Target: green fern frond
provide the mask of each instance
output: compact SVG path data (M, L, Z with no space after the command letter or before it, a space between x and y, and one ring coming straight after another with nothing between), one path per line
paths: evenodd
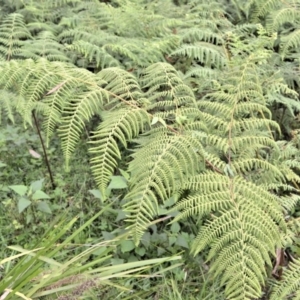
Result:
M72 45L67 46L67 49L71 51L79 54L83 56L90 63L94 63L97 67L101 67L101 69L105 68L106 67L116 67L120 65L119 61L102 48L88 42L80 40L81 41L76 41L71 44Z
M293 212L299 203L300 199L300 196L296 194L298 191L297 189L292 187L289 184L285 190L290 192L287 196L283 196L279 198L280 203L281 205L284 209L286 214L290 213L288 212ZM299 219L290 219L292 220L288 220L287 225L288 230L292 230L294 237L296 238L299 231L300 227ZM295 229L295 225L299 227ZM282 188L283 191L284 187L280 187Z
M210 68L200 67L193 67L195 68L190 68L190 70L186 73L184 77L185 79L193 77L206 78L211 78L211 79L215 78L217 74L216 73L218 72L216 72Z
M15 108L15 104L18 100L16 99L16 95L14 94L4 90L0 90L0 125L2 122L2 113L4 113L7 118L13 123L15 122L14 112Z
M140 146L133 155L133 160L128 167L131 173L130 190L126 197L127 201L125 208L130 214L128 220L135 242L138 243L151 220L158 212L158 205L159 201L165 201L178 189L178 182L182 181L185 177L196 173L199 169L203 160L203 147L199 140L187 132L182 135L169 133L167 130L157 130L148 135L146 139L137 141Z
M55 79L57 79L57 75L52 71L48 61L46 60L40 60L37 64L31 60L28 60L23 62L12 61L3 65L3 71L1 75L0 81L0 85L5 89L13 91L23 97L27 101L23 104L23 108L19 107L19 110L22 111L23 118L27 120L31 118L31 113L34 108L35 103L40 100L42 96L46 93L46 91L50 90L51 84L55 83Z
M275 32L279 31L284 24L288 23L292 23L299 19L299 10L292 6L289 6L285 7L281 8L283 9L273 11L269 16L266 23L266 27L269 32Z
M281 238L278 225L284 230L285 223L281 213L281 209L275 196L265 190L238 177L232 178L215 174L205 174L194 177L187 181L183 188L190 188L197 191L177 204L175 210L183 211L173 221L196 215L206 220L192 246L192 251L195 255L207 248L210 248L207 260L211 261L211 271L217 276L221 276L221 284L226 284L225 293L229 299L238 299L243 300L261 297L261 286L264 282L266 274L264 263L271 265L270 255L278 244Z
M59 130L59 134L61 139L62 147L64 154L67 169L69 169L69 162L75 149L76 144L79 140L80 134L84 127L86 122L90 121L93 116L100 113L102 107L106 99L108 99L108 93L103 89L92 89L85 92L78 93L76 98L73 98L71 103L67 106L65 108L63 112L64 117L63 118Z
M211 28L217 30L215 31L219 31L218 28L222 28L225 27L225 28L230 24L227 19L228 18L223 17L226 15L226 7L222 6L222 3L219 1L210 1L208 2L204 0L199 1L199 0L195 1L191 1L190 3L189 10L189 15L191 14L195 19L191 18L196 22L197 25L200 20L200 25L204 20L204 24L205 24L207 20L211 20L212 27Z
M281 49L281 57L283 58L289 54L291 50L291 48L295 50L299 48L300 44L300 29L297 29L291 33L287 35L282 38L282 45L283 45Z
M19 51L24 42L24 39L31 39L31 36L25 25L23 17L21 14L14 13L9 15L1 22L0 29L0 59L5 60L10 60L14 58L18 57Z
M297 247L299 246L298 237L299 239L298 234L300 230L300 218L289 217L287 220L287 231L285 232L284 233L282 238L283 242L283 246L286 248L293 247L294 245ZM299 203L299 199L300 200L298 195L294 195L290 201L295 206ZM286 205L287 201L283 203Z
M103 70L93 77L91 73L89 75L92 82L88 82L85 93L80 93L74 98L72 98L72 103L66 105L63 114L66 115L63 119L59 131L62 142L62 147L64 154L67 167L73 151L86 122L90 120L92 116L99 114L104 108L112 110L127 103L130 106L135 106L137 102L142 96L140 89L133 75L123 70L116 68L109 68Z
M95 131L92 142L89 142L94 146L88 151L95 156L91 160L92 170L94 174L96 182L103 195L105 195L105 190L118 162L121 158L120 146L127 148L127 143L144 131L146 126L150 124L150 119L145 110L139 108L127 109L123 109L113 112L103 112L101 116L103 120L97 130Z
M126 71L119 68L108 68L104 69L96 75L96 78L104 82L103 88L109 92L110 100L107 109L113 109L118 106L125 103L129 105L134 106L138 104L140 99L142 99L144 96L138 83L136 77L132 74Z
M252 19L254 20L258 20L258 18L266 16L268 14L281 6L281 1L277 0L268 0L261 2L263 1L256 0L255 3L255 8L252 15Z
M179 112L181 107L191 106L196 107L196 103L195 98L193 92L189 86L187 86L179 76L175 68L167 63L157 63L150 66L145 70L141 79L141 85L143 90L146 90L145 97L147 97L151 104L147 107L148 111L154 112L158 116L164 117L164 113L158 114L163 110L167 110L170 120L172 117L172 110Z
M51 90L47 92L51 94L45 96L42 102L38 102L36 107L37 111L39 109L38 105L42 104L43 105L40 109L40 113L44 115L43 124L43 128L45 132L46 138L46 145L48 146L53 133L54 133L56 127L62 123L62 116L65 106L67 106L69 102L69 99L75 99L78 95L78 91L74 87L79 83L71 79L66 80L62 81L56 85L53 85ZM54 88L54 92L52 94L51 92Z
M90 61L95 60L98 65L103 65L104 60L116 66L120 66L120 60L122 60L125 68L140 66L147 66L152 62L159 60L164 60L163 53L173 50L178 43L178 38L173 38L158 39L151 41L142 39L137 43L136 39L125 38L112 35L109 35L101 30L99 30L97 35L76 30L70 30L62 33L59 37L63 43L70 43L67 47L70 50L75 51ZM118 63L116 58L119 58Z
M55 61L70 62L70 59L67 57L65 47L59 43L58 44L57 37L51 32L47 31L43 31L32 41L25 41L20 51L19 56L26 59L31 58L35 60L41 57L45 58L50 61Z
M85 70L76 69L70 65L59 62L50 62L44 59L40 59L36 62L29 60L22 62L13 61L5 65L4 71L0 79L0 84L7 89L12 89L26 100L23 107L19 109L22 113L23 118L27 120L31 118L31 113L39 101L41 101L50 91L50 96L46 101L49 105L49 109L45 109L44 113L49 113L51 108L55 108L46 118L44 122L47 134L50 136L63 108L65 116L61 120L62 124L61 133L62 141L67 165L71 154L74 149L80 130L83 126L84 120L88 120L96 112L98 112L103 102L107 102L108 96L107 92L102 88L94 88L102 84L104 80L96 79L94 75ZM85 92L78 92L81 86L86 86ZM18 90L14 88L16 83L18 83ZM75 95L74 99L69 98Z
M85 1L77 0L54 0L52 1L43 5L46 7L53 8L55 8L70 5L76 5L78 2L78 4L82 2L87 2L85 3L92 2L97 2L94 0L83 0ZM39 1L42 3L43 3L43 1Z
M298 259L289 264L289 269L285 270L283 278L283 280L281 281L276 282L269 300L288 299L300 299L300 259Z
M183 42L193 43L197 41L202 41L207 43L211 43L217 45L223 44L223 40L221 36L215 33L208 30L204 30L199 28L190 28L181 33L182 37L181 37Z
M197 60L205 66L209 67L214 66L218 68L219 69L225 66L226 62L225 56L224 56L222 48L219 47L205 42L198 42L193 45L184 45L179 48L171 53L172 56L178 56L187 57L193 60Z

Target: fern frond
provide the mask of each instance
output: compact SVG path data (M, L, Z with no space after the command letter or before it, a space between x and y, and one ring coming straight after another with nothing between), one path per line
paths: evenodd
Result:
M172 56L178 56L187 57L193 60L196 60L203 64L204 66L209 67L214 66L219 69L225 66L226 62L225 56L224 56L222 48L219 47L212 44L207 43L203 42L198 42L192 45L184 45L179 48L171 53Z
M299 19L299 10L292 6L288 6L283 8L279 10L276 10L271 13L267 19L266 26L267 30L270 32L277 32L284 24L293 22Z
M77 53L81 55L86 59L87 59L89 63L95 63L96 67L101 67L102 69L106 67L116 67L120 65L118 60L116 59L106 51L102 48L98 47L98 46L85 41L80 40L72 43L71 45L67 46L67 49L73 52Z
M65 107L63 114L65 115L62 120L59 130L59 134L61 139L67 170L69 169L69 162L73 153L74 153L75 147L79 139L81 133L84 127L86 122L90 121L91 118L98 113L99 114L104 103L107 98L108 100L108 93L103 89L92 89L85 92L78 93L77 97L72 99L72 103Z
M19 56L26 59L31 58L35 60L41 57L45 58L50 61L55 61L70 62L70 60L67 56L64 46L57 42L57 38L52 32L46 31L42 31L36 38L35 40L31 41L25 41L20 51Z
M276 282L269 300L288 299L300 299L300 259L298 259L290 263L289 268L284 273L283 280L281 281Z
M291 48L295 49L295 50L299 48L300 44L300 29L297 29L291 33L287 35L282 38L282 42L281 55L283 59L286 55L288 55L291 50Z
M213 69L209 68L201 67L193 67L195 68L190 68L190 70L185 74L184 78L186 79L192 77L207 78L214 78L216 77L216 73Z
M9 60L17 57L19 52L20 48L23 44L24 39L31 39L31 36L25 25L23 17L21 14L14 13L9 15L1 22L0 29L0 58L3 60Z
M40 60L37 64L31 60L26 60L28 61L22 62L12 61L3 65L3 71L0 77L0 85L5 89L13 91L21 96L27 101L23 103L23 107L18 109L23 112L22 113L24 119L31 119L31 113L34 108L35 103L40 100L43 95L49 90L51 86L57 79L57 75L52 71L47 60Z
M95 131L92 142L89 142L94 146L88 151L95 156L91 160L92 170L94 174L96 182L103 195L105 195L105 190L118 162L121 158L120 146L127 148L127 143L142 132L143 132L145 127L150 125L150 119L145 110L139 108L127 109L123 109L113 112L103 112L101 116L103 120L97 130Z
M141 88L137 81L136 77L132 74L122 69L113 67L114 68L108 68L104 69L96 75L96 78L104 82L103 87L108 91L110 95L110 99L107 107L105 108L112 110L122 104L126 103L129 105L134 106L138 104L140 99L142 99L144 96L141 90Z
M46 145L48 146L51 137L56 127L61 125L62 120L62 116L65 106L67 106L69 102L69 99L74 99L78 96L78 92L75 87L78 83L71 79L66 80L62 81L57 85L52 86L52 89L50 90L50 94L46 95L42 101L43 107L41 107L40 112L44 115L43 124L43 128L45 132L46 138ZM55 92L51 93L51 92L54 89Z
M183 218L196 215L206 220L192 246L192 252L195 254L209 247L208 260L212 261L211 271L217 276L221 276L221 283L226 285L225 292L228 299L238 299L243 300L257 298L261 296L261 286L264 282L265 274L264 262L271 265L270 255L274 250L275 246L280 242L280 233L277 223L284 229L285 223L281 213L281 209L275 196L239 177L231 178L221 175L208 173L190 178L182 188L191 188L197 192L179 202L174 209L182 211L173 221L177 221Z
M253 20L257 20L258 18L266 16L268 14L273 11L277 8L281 6L281 1L277 0L267 0L263 2L262 1L258 1L256 0L255 6L255 8L253 12L252 17Z
M185 177L196 173L201 164L203 148L198 139L191 136L188 132L182 135L168 133L168 130L156 130L144 140L139 140L140 148L132 155L134 159L129 166L129 170L131 173L130 190L126 197L127 201L125 208L130 214L128 220L135 242L138 243L144 232L149 224L151 219L157 214L159 201L166 201L177 189L178 182L182 181Z
M47 134L51 134L56 123L59 119L60 111L65 107L65 112L75 114L73 115L65 116L62 121L63 125L72 121L70 128L63 127L62 131L63 147L67 161L76 141L78 130L82 128L83 120L88 119L92 113L92 110L99 111L100 106L98 101L102 102L103 97L108 97L102 88L88 90L89 86L95 87L98 83L101 84L100 80L95 78L90 72L83 70L76 69L70 65L64 64L60 62L50 62L44 59L40 59L36 62L29 60L22 62L13 61L6 64L0 80L0 84L6 89L12 89L26 100L23 107L18 109L21 111L23 118L27 120L31 118L31 113L39 101L43 99L52 89L61 85L61 89L57 88L49 94L59 93L57 95L53 95L46 101L51 106L44 112L47 113L53 107L57 108L52 111L45 120L44 125L48 124L47 129ZM71 92L84 85L87 85L86 92L76 93L77 98L71 99L68 97L75 94ZM73 105L65 106L65 103L69 103L74 99ZM15 83L18 83L18 89L15 89Z
M4 90L0 90L0 125L2 122L2 115L3 111L5 115L13 124L15 122L14 111L16 108L15 106L18 101L15 94L9 92Z
M171 121L172 117L172 111L179 113L181 107L196 107L196 101L193 92L190 87L185 84L178 74L174 67L166 63L157 63L147 67L141 79L141 85L143 90L146 90L145 97L147 97L150 103L147 109L152 112L161 117L168 117ZM168 113L161 112L166 109Z
M183 42L194 43L200 41L206 42L207 43L211 43L217 45L223 44L223 40L221 36L215 33L208 30L204 30L199 28L190 28L181 33L181 37Z

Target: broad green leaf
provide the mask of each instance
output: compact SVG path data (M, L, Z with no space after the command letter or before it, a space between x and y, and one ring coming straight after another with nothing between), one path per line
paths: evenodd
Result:
M44 179L44 178L37 181L32 182L30 186L30 187L33 193L34 192L35 192L42 189L43 184L44 180Z
M101 200L102 201L103 201L103 197L99 189L92 189L94 190L89 190L90 193L96 198Z
M105 241L106 239L106 241L114 239L114 235L112 233L104 231L102 231L102 234L104 238Z
M116 220L115 221L117 222L126 218L126 212L122 210L118 210L118 214Z
M37 209L40 211L51 214L52 212L47 202L43 201L39 202L37 205Z
M145 232L141 240L141 244L143 244L143 246L147 247L145 248L149 247L151 238L151 236L149 232Z
M32 199L36 200L43 199L48 199L50 198L47 194L40 190L38 190L33 194Z
M177 238L178 237L172 236L170 236L169 239L169 246L171 246L176 242Z
M122 253L124 253L132 251L135 247L134 242L129 240L125 240L121 242L121 249Z
M134 255L130 255L130 256L127 261L129 262L127 263L130 263L135 262L140 260Z
M18 195L23 196L25 195L28 189L27 186L21 185L12 185L8 187L11 189L18 194Z
M123 177L127 180L131 179L130 178L129 172L128 174L126 171L125 171L121 169L119 169L120 172Z
M124 260L122 259L114 258L116 259L111 259L111 263L113 266L118 265L120 265L124 263Z
M158 247L157 250L157 254L159 257L167 251L163 248L161 247Z
M176 242L176 245L181 246L185 248L189 248L188 244L184 236L183 235L179 235Z
M126 179L122 176L112 176L111 179L111 181L108 187L110 189L122 189L127 188L127 184Z
M139 247L135 249L135 253L141 256L144 256L146 252L146 249L142 247Z
M95 255L93 256L100 256L103 252L104 254L107 249L107 247L103 247L105 246L99 248L91 254Z
M178 222L173 222L175 223L172 223L171 227L171 231L174 233L178 233L180 230L180 226Z
M20 197L18 200L18 212L20 213L24 211L31 203L31 201L24 197Z

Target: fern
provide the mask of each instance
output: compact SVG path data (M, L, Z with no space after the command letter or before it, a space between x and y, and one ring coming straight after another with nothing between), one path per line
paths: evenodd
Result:
M30 58L35 60L41 57L45 58L50 61L55 61L70 62L70 59L67 57L65 48L57 41L57 37L51 32L47 31L41 31L34 41L31 40L24 42L23 46L20 50L19 56L25 58L25 59Z
M25 25L22 15L16 13L8 15L1 23L0 28L0 55L1 53L0 60L9 60L17 57L21 47L23 44L22 40L31 38L31 36Z
M142 148L133 155L134 159L129 168L132 175L131 180L131 190L126 197L129 201L124 208L131 213L129 219L133 235L136 241L140 240L151 219L158 213L158 199L165 200L172 196L177 189L178 182L182 181L185 176L193 175L199 168L200 164L195 162L199 160L201 153L202 146L198 139L191 136L189 134L183 135L170 134L166 131L156 131L148 137L145 142L141 141ZM191 151L188 149L197 149L197 151Z
M261 287L266 276L264 264L272 265L269 256L280 241L280 235L276 223L280 223L281 228L286 228L280 212L280 207L275 197L263 190L239 177L231 178L225 176L207 173L193 177L182 187L194 190L198 192L177 204L176 209L183 211L175 220L196 215L202 217L210 215L193 243L192 250L195 255L209 246L208 260L213 260L211 269L216 275L220 275L222 284L226 283L225 293L229 299L249 299L261 297Z
M299 87L297 54L299 49L298 27L299 13L292 1L232 1L229 6L226 1L185 1L178 6L169 1L114 1L113 5L92 1L61 0L47 3L43 1L23 1L7 4L4 9L10 10L18 7L18 13L8 14L1 23L0 42L0 92L1 116L14 122L14 114L18 113L27 127L30 123L33 110L42 118L48 146L54 133L59 135L67 169L73 166L71 162L80 140L87 132L91 167L97 185L104 197L112 176L121 163L130 175L128 188L124 193L124 209L127 213L127 225L137 245L152 221L159 213L159 207L175 195L181 197L172 209L176 212L175 222L184 219L196 221L201 225L191 248L192 254L207 256L213 278L220 278L227 299L256 299L262 296L262 288L266 283L275 249L295 244L299 221L292 215L299 203L299 143L298 139ZM297 259L282 281L274 286L272 299L283 299L298 289L298 281L294 278L298 264ZM293 280L294 284L288 289L288 280Z
M285 272L284 280L279 283L281 284L276 284L271 295L270 300L281 299L287 299L291 297L293 298L291 299L299 299L300 296L299 289L300 284L299 279L300 264L299 259L290 264L290 269Z
M139 108L127 109L124 108L115 112L111 112L103 113L102 116L103 120L101 124L94 134L92 144L93 146L89 152L95 156L91 161L93 174L94 173L96 182L103 196L105 195L105 191L110 180L110 178L118 164L118 162L121 158L121 153L119 149L120 144L126 148L129 141L130 141L135 137L139 135L139 133L144 131L144 127L149 126L149 117L144 110Z

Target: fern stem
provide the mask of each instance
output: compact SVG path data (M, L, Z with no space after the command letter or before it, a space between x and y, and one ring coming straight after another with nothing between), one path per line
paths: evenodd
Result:
M34 109L32 112L32 114L37 131L40 139L43 150L45 160L48 171L50 178L50 179L52 186L53 191L56 187L50 165L48 158L48 157L45 146L41 133L38 123L35 113Z

